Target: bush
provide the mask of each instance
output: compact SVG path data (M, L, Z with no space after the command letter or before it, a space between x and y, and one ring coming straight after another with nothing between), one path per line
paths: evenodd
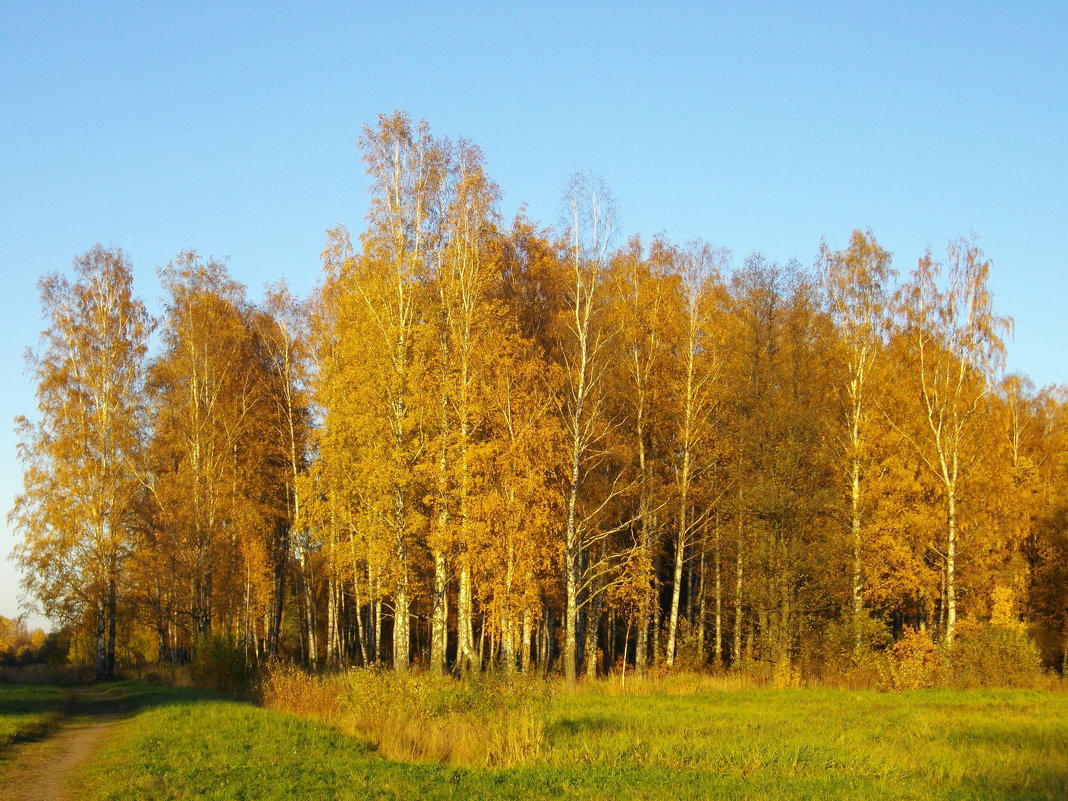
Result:
M703 644L699 640L697 627L692 625L688 620L680 616L678 623L675 658L673 667L677 671L699 671L707 668L707 658L704 652Z
M209 634L200 639L195 645L190 666L190 673L193 683L197 686L231 695L242 695L248 693L250 686L251 672L246 663L245 655L232 638L223 635Z
M1037 644L1021 629L1013 626L989 625L960 625L953 645L947 651L945 684L961 688L1035 688L1043 683L1042 660Z
M851 618L831 623L824 631L821 679L829 683L859 689L881 686L885 684L886 664L886 649L893 638L885 622L866 614L855 620Z
M785 658L772 664L772 686L776 689L796 689L801 687L801 674L800 669L791 662L789 658Z
M892 646L888 667L889 677L889 685L896 690L908 690L932 687L938 682L940 661L938 650L927 633L907 628L903 637Z

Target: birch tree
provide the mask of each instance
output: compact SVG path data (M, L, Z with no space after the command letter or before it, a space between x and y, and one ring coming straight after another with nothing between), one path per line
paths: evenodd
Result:
M672 591L665 662L669 667L674 663L684 562L696 528L708 518L723 489L709 486L716 478L711 471L714 459L714 437L718 386L723 377L721 333L715 318L717 306L723 300L716 294L721 287L719 265L725 256L705 243L696 242L677 255L680 282L678 288L681 316L681 333L677 344L678 362L672 388L675 424L672 439L676 446L670 451L677 506ZM706 504L700 514L695 516L695 483L704 488ZM720 601L719 566L719 535L717 522L714 559L717 581L717 601Z
M848 463L849 528L852 547L852 610L857 647L860 635L859 623L864 601L862 479L867 456L866 450L871 404L869 398L872 368L881 351L889 322L889 283L893 277L890 254L878 245L872 233L854 230L846 250L833 252L823 242L820 253L824 281L832 313L845 344L846 366L843 385L845 435L844 448Z
M969 449L983 428L979 425L984 400L992 389L991 379L1004 363L1005 351L1003 337L1011 328L1011 320L995 314L987 284L991 265L974 243L957 239L947 247L947 263L938 263L928 250L900 293L902 325L911 349L913 377L922 408L923 422L915 435L907 434L925 464L941 484L945 508L944 594L946 642L953 642L957 617L958 492L962 477L969 465Z
M231 279L224 264L211 260L202 261L195 252L184 252L159 272L168 295L162 331L162 351L149 367L149 385L152 408L151 486L157 526L152 545L170 565L178 606L190 623L194 643L215 630L234 635L239 612L247 606L249 582L269 583L265 544L278 478L274 463L267 459L263 394L263 369L244 287Z
M457 605L458 665L466 672L474 665L472 554L477 548L472 508L478 446L485 437L486 400L483 390L494 367L495 340L508 335L504 312L494 297L499 295L500 263L492 243L497 229L497 188L487 177L480 150L463 140L448 152L447 196L449 200L442 223L441 264L437 271L441 328L439 334L440 386L438 526L442 542L434 546L435 578L431 668L440 671L444 662L447 619L445 614L444 551L452 539L459 581ZM450 496L454 503L455 521L449 521Z
M366 127L360 141L372 193L367 229L363 236L364 255L357 263L356 292L363 303L367 327L362 333L373 347L374 358L380 362L377 402L389 432L382 467L389 494L389 505L375 506L392 535L396 568L393 591L394 620L393 655L395 670L406 671L410 660L410 623L412 591L411 551L423 528L418 507L421 500L415 484L415 466L423 457L422 435L426 425L420 406L421 373L428 364L418 348L425 346L426 326L424 287L440 257L442 204L447 162L442 147L433 139L425 121L414 126L405 114L380 117L378 128Z
M563 567L565 590L564 649L564 675L568 682L576 681L578 668L578 626L582 591L591 573L587 561L590 545L599 536L593 525L604 499L591 500L585 495L591 469L600 456L594 448L605 433L599 407L603 381L608 365L608 334L603 324L603 275L616 223L615 202L603 180L589 173L575 173L570 177L564 196L567 229L565 245L564 282L565 307L562 314L558 357L565 371L564 387L560 397L559 411L567 437L568 466L566 472Z
M47 327L42 334L40 353L28 355L28 363L37 381L38 420L18 418L19 455L24 465L23 488L9 517L23 537L15 555L25 573L24 584L52 619L72 623L90 619L95 641L97 678L106 679L114 674L118 608L127 578L128 563L136 551L136 509L144 475L144 360L152 322L140 300L133 295L131 266L123 251L97 246L74 261L75 281L55 272L38 281Z
M310 359L307 326L309 307L294 297L283 281L267 290L262 312L256 316L258 340L261 344L265 368L260 375L265 403L264 422L269 429L272 461L283 465L284 511L271 527L275 533L271 547L273 574L272 604L268 636L268 651L276 654L286 594L286 571L293 542L293 527L301 518L301 477L307 469L307 444L309 420L308 390ZM298 539L302 565L308 565L309 545L306 531ZM308 576L304 576L304 587L309 585Z
M663 489L666 482L662 452L667 433L665 399L670 353L674 344L669 328L675 320L673 289L668 280L672 271L667 243L657 242L652 246L662 258L645 257L640 240L635 236L612 260L611 294L608 303L616 377L618 416L626 421L622 434L634 474L637 508L633 515L637 535L634 547L640 552L627 560L631 570L642 564L647 568L644 583L646 592L638 598L635 667L639 674L645 674L649 656L649 637L657 595L656 561L661 543L661 511L664 506Z

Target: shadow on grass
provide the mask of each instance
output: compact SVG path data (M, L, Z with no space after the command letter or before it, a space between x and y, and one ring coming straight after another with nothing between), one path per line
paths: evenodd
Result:
M1049 799L1063 799L1068 797L1068 772L1051 768L1041 769L1032 768L1027 771L1025 776L1008 776L991 775L968 778L961 781L957 797L987 799L991 801L1045 801Z
M53 735L62 725L64 718L58 715L45 720L34 722L20 728L4 741L0 741L0 760L4 759L10 749L23 745L44 741Z
M70 699L67 693L57 687L37 685L0 685L0 758L3 758L8 749L20 744L45 739L59 727L69 708Z
M13 697L4 693L0 692L0 716L10 716L35 715L51 713L63 713L68 703L68 698L63 695L53 697L49 696L30 695Z
M91 720L108 721L129 719L140 712L151 708L199 703L205 701L233 701L220 695L206 691L133 682L112 682L74 686L36 684L14 685L0 685L0 730L11 728L5 736L0 736L0 760L11 748L46 741L68 722ZM29 718L23 722L12 721L11 726L4 726L4 718Z
M619 722L606 716L587 715L582 717L564 718L550 723L546 729L546 734L550 742L556 737L566 737L589 733L615 732L621 729Z
M197 688L175 687L167 685L133 681L121 681L95 685L91 688L102 694L113 703L118 703L132 712L136 712L151 708L163 706L193 704L205 701L224 701L234 703L245 703L218 693Z
M1053 748L1068 749L1068 729L1055 730L1048 724L1031 722L1006 725L963 724L945 735L947 742L956 747L980 747L984 746L1003 747L1009 746L1022 751L1042 752ZM1068 764L1065 771L1068 775Z

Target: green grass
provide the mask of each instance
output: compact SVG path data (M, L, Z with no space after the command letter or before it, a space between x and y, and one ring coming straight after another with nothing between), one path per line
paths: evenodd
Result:
M63 713L67 697L62 688L52 685L18 684L0 684L0 761L17 741L39 737L48 730Z
M193 799L313 798L318 799L477 799L481 798L680 799L1062 799L1068 796L1068 696L1054 693L920 691L902 694L816 690L747 690L680 695L617 696L592 694L560 694L552 700L546 722L546 746L540 755L517 767L486 770L386 761L368 746L317 723L188 690L150 690L127 684L111 690L148 707L125 723L80 778L92 798Z
M547 761L562 768L580 759L609 775L615 769L634 775L687 776L671 797L838 798L1062 798L1068 795L1068 697L1028 692L971 692L925 691L901 694L815 690L749 690L686 696L582 697L568 711L558 710L550 724L549 739L555 746Z

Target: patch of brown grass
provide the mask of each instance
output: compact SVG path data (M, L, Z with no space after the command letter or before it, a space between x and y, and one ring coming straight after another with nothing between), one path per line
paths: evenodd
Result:
M570 686L561 683L560 693L567 695L642 696L657 695L685 695L708 692L729 692L766 686L768 681L747 671L720 671L716 672L680 671L653 667L643 676L629 671L626 676L616 675L591 681L583 681Z
M387 670L355 669L334 675L314 676L293 667L279 665L268 670L261 687L262 702L267 708L321 721L339 731L370 743L389 759L408 761L433 761L466 766L502 766L516 764L538 753L544 742L544 713L551 693L545 681L517 675L484 674L463 680L417 672L398 674Z

